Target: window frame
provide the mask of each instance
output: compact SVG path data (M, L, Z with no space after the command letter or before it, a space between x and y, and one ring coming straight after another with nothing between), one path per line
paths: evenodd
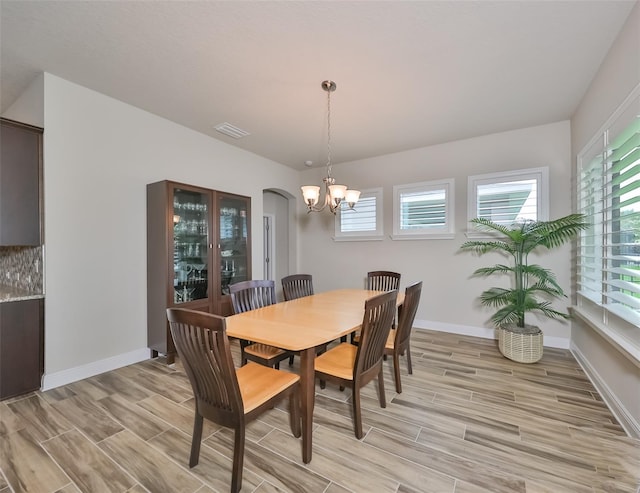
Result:
M376 229L372 230L352 232L341 232L342 207L349 207L343 201L336 213L334 226L335 230L333 240L338 241L378 241L384 239L383 220L383 187L361 190L359 202L364 198L374 197L376 200ZM356 204L354 208L357 212L359 206Z
M490 232L481 231L475 228L471 220L477 217L478 207L478 187L483 185L504 183L521 180L535 179L537 183L536 194L536 212L537 220L542 221L548 221L550 205L549 202L549 167L545 166L543 167L529 168L468 176L468 188L467 193L468 197L467 210L467 231L466 236L474 238L484 238L492 236Z
M602 155L599 165L603 166L598 176L607 181L602 184L603 194L593 206L596 210L588 217L597 216L598 221L598 230L582 231L577 242L575 287L576 297L576 312L584 318L589 320L603 335L640 364L640 322L637 314L621 313L615 303L611 304L608 300L613 299L608 290L611 280L606 277L611 266L604 266L605 260L611 260L613 255L607 250L616 247L608 237L612 234L612 224L619 220L619 216L611 215L613 208L607 199L611 198L610 189L613 179L606 177L613 172L609 166L611 159L606 153L610 151L609 147L634 122L623 123L623 117L629 113L635 114L634 102L640 110L640 84L634 88L626 99L612 114L576 156L576 183L575 206L577 212L588 211L588 207L592 203L584 203L581 191L584 187L582 178L584 173L589 170L590 165L598 155ZM590 245L586 240L590 238L599 239L600 243L594 245L598 279L588 282L588 276L581 271L581 267L589 267L591 263L583 261L582 248Z
M393 186L393 233L391 239L396 240L450 239L455 239L455 178L448 178L448 179L428 181L397 185ZM444 189L445 197L445 226L436 228L424 228L408 230L404 231L400 229L401 221L401 197L404 192L431 192Z

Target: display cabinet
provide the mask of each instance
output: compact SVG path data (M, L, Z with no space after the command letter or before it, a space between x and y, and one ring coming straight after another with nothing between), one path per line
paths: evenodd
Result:
M147 282L148 346L156 353L166 354L168 362L172 364L175 352L166 317L166 309L170 307L181 307L219 314L225 316L231 314L229 291L230 284L251 278L250 251L250 198L170 181L163 181L147 185Z

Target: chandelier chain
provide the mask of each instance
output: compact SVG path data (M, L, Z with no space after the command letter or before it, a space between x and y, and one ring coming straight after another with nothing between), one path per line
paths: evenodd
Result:
M328 132L327 145L327 156L328 154L327 160L328 176L331 177L332 166L331 155L331 91L330 88L327 92L327 128Z
M325 193L324 200L319 206L320 192L320 186L306 185L301 187L304 201L306 202L308 212L318 212L328 208L332 214L336 214L342 203L348 204L350 209L354 209L354 205L358 202L360 191L352 189L348 189L346 185L339 185L331 175L332 171L331 148L331 92L336 90L336 83L330 80L324 80L321 85L323 90L327 91L327 160L326 164L327 172L327 176L322 180L324 185Z

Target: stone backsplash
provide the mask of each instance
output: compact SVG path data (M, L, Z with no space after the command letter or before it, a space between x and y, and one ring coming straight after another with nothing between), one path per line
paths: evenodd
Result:
M42 293L43 289L43 247L39 246L35 247L5 247L0 247L0 284L15 287L37 293Z

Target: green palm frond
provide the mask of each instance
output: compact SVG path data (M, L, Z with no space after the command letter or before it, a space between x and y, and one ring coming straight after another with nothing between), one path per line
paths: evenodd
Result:
M498 264L491 267L480 268L476 270L473 274L475 276L486 276L498 273L503 274L510 274L514 272L514 268L503 264Z
M501 306L513 303L514 297L513 290L509 290L507 289L494 287L487 290L483 292L480 296L481 303L486 306L490 306L494 307Z
M551 221L534 222L530 231L532 239L531 244L527 246L532 249L541 246L551 249L560 246L574 238L581 231L589 228L590 224L586 221L586 217L580 214L574 214Z
M541 312L549 318L556 319L569 319L570 315L566 313L560 312L550 308L550 303L546 302L545 306L541 306L534 309Z
M495 231L504 235L510 238L512 232L511 228L494 222L485 218L480 217L471 220L470 222L477 225L479 230L490 231Z
M530 265L526 265L521 268L522 273L530 277L536 278L538 282L542 283L546 283L557 288L557 289L561 289L556 280L555 274L548 269L546 269L536 264L532 264Z
M490 252L494 251L507 253L513 255L513 246L506 242L500 241L488 241L476 240L474 241L468 241L462 244L460 248L464 250L471 250L481 255Z
M491 321L493 322L496 327L498 327L509 324L519 324L521 317L520 312L516 309L515 305L509 305L499 310L491 317Z
M550 297L557 298L565 297L564 291L558 286L549 286L543 283L537 283L527 288L527 294L538 293L544 293Z

